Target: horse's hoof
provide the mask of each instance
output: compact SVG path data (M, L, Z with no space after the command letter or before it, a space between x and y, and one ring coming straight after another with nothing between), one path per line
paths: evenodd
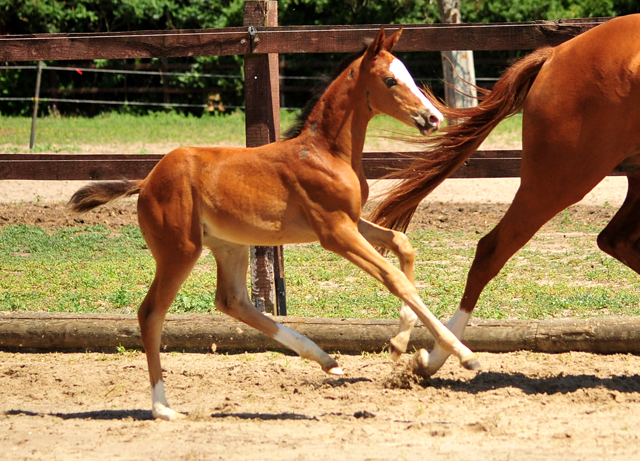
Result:
M326 373L330 375L335 375L337 376L344 375L344 373L341 367L333 367L325 371Z

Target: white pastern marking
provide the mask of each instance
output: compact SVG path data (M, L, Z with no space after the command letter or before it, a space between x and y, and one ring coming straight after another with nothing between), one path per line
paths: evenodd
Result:
M159 380L157 384L151 388L152 398L153 403L159 403L167 407L170 406L169 405L166 399L163 382L162 380Z
M459 308L454 314L447 324L447 327L457 336L455 337L461 338L462 334L464 331L471 316L471 314Z
M165 395L163 382L161 379L156 385L151 388L152 400L152 413L154 418L160 419L168 421L173 421L186 418L186 415L175 411L170 408Z
M436 344L433 350L429 353L422 354L421 359L424 367L423 371L428 375L434 375L441 367L449 356L451 354L446 351L438 344ZM464 331L471 316L471 314L459 309L454 314L447 324L447 328L460 339Z
M318 352L322 352L315 343L304 336L289 328L283 325L278 324L278 330L274 336L274 339L289 347L304 358L309 358L319 362Z
M278 324L278 330L273 338L290 348L304 358L312 360L320 364L324 371L333 374L342 374L342 370L336 366L336 361L327 354L312 341L293 330L283 325Z
M434 115L441 121L443 121L444 117L425 96L415 83L415 82L405 65L398 58L394 58L389 67L389 70L393 73L396 80L405 84L420 100L432 113Z

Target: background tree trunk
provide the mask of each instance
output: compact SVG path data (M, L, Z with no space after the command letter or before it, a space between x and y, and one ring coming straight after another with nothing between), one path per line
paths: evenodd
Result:
M448 105L454 107L472 107L477 105L475 82L475 71L474 66L473 51L469 50L462 51L442 51L443 68L445 81L445 99ZM438 6L442 23L449 23L453 24L462 22L460 16L460 0L438 0Z

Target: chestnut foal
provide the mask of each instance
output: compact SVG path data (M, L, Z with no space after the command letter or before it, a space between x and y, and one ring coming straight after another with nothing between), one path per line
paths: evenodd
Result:
M149 369L154 417L171 420L185 416L170 408L165 396L159 352L162 327L165 316L180 287L191 271L205 246L210 248L217 262L217 286L215 305L221 311L255 328L282 343L303 357L316 361L329 374L343 374L337 362L307 338L277 323L254 308L247 291L248 245L274 245L319 241L323 247L344 257L373 276L404 302L425 323L442 349L456 355L466 368L479 369L478 359L425 307L413 285L413 250L405 234L384 229L361 219L361 209L369 194L361 160L367 124L376 114L387 114L427 134L437 129L444 118L416 86L404 65L390 53L400 36L400 30L386 39L382 29L362 55L348 66L330 85L314 107L297 137L257 148L179 148L166 155L145 179L90 184L76 192L69 202L73 209L82 212L122 196L138 194L138 217L141 231L157 264L155 278L138 312L138 317ZM398 270L375 250L374 245L398 254L402 271ZM405 321L394 344L396 352L405 351L408 339Z

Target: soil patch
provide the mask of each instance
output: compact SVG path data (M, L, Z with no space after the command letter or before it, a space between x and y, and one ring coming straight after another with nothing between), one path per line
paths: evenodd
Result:
M14 203L0 202L0 227L10 225L32 225L51 230L67 227L101 225L114 230L126 225L138 226L135 200L127 199L102 206L83 214L77 214L68 209L64 202L20 202ZM492 228L502 217L508 208L507 204L494 203L434 202L424 202L417 210L409 230L453 230L466 229L484 233ZM577 205L568 209L561 215L550 222L542 231L548 232L557 231L562 226L562 222L568 220L586 225L591 225L602 228L613 216L617 210L612 207L605 207L589 205ZM373 206L368 204L365 208L365 215Z
M640 394L639 357L627 355L600 356L584 353L553 355L529 353L479 354L486 371L479 374L465 370L451 360L434 379L418 382L406 370L408 358L396 365L383 355L343 356L337 358L348 374L341 378L327 377L317 366L297 357L272 353L227 355L205 354L162 354L168 397L175 409L189 413L188 420L171 423L151 420L146 362L142 353L128 352L117 354L0 354L0 446L4 459L179 459L367 460L472 459L502 460L513 459L565 460L633 459L640 450Z

